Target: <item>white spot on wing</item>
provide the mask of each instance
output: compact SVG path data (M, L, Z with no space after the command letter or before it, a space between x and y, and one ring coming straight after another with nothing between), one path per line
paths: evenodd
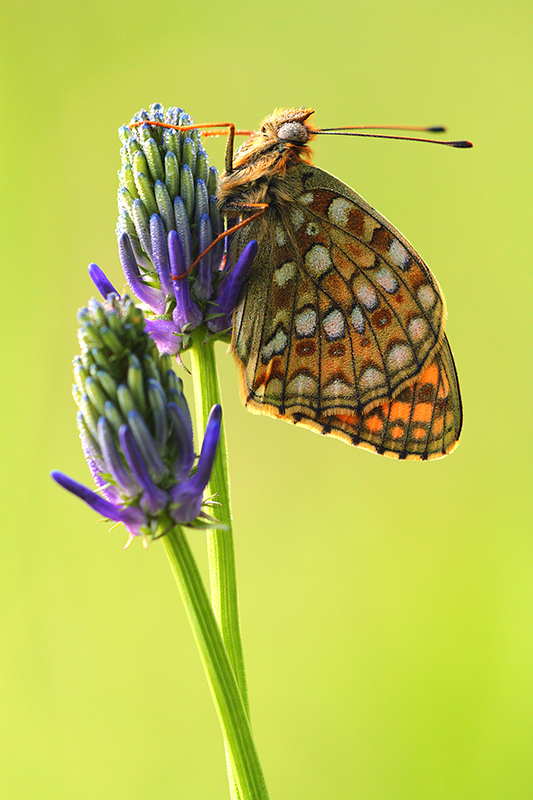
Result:
M423 340L427 333L428 329L428 325L426 321L421 317L414 317L410 322L408 326L408 331L411 338L413 342L418 342Z
M288 339L286 333L280 328L276 333L263 347L261 351L262 358L266 362L270 360L274 354L282 355L287 345Z
M278 354L283 353L285 349L288 342L288 338L284 330L280 329L276 333L274 339L272 340L274 345L274 352Z
M354 306L350 315L351 322L354 328L359 334L363 334L365 330L365 321L361 310L358 306Z
M347 226L349 214L353 206L349 201L340 197L336 197L330 204L328 210L328 216L332 224L338 227L343 228Z
M314 198L314 196L312 192L307 192L303 194L302 194L299 199L301 203L306 204L304 205L309 205L313 202Z
M287 388L291 394L302 395L315 393L317 380L308 374L298 374L289 381Z
M313 336L316 330L317 318L316 311L312 308L305 308L296 315L295 320L295 328L298 335L304 337Z
M409 254L403 245L397 240L394 238L389 247L389 255L393 265L401 269L405 269L409 262Z
M342 337L344 334L345 326L344 317L339 309L334 309L325 315L322 322L323 327L327 335L330 339L334 339Z
M393 295L399 288L399 283L390 269L386 266L381 266L373 275L374 279L384 290Z
M292 262L286 262L274 271L274 280L277 285L282 289L289 281L293 279L296 273L296 265Z
M323 388L323 392L324 396L335 397L344 396L348 393L353 393L353 387L348 384L340 378L336 378Z
M362 374L360 378L360 383L363 388L373 388L384 382L384 378L383 374L380 370L375 367L368 367Z
M377 307L379 303L376 291L374 289L366 280L361 278L355 281L355 291L357 296L363 305L369 310L373 310Z
M288 309L278 309L272 321L272 329L276 330L281 324L286 330L290 323L290 315Z
M281 247L285 245L287 240L286 237L286 233L281 224L277 224L275 228L275 235L277 246Z
M389 367L394 370L398 370L412 362L412 357L413 355L412 350L408 344L404 343L396 343L391 349L387 357L387 362Z
M304 221L304 215L300 208L293 208L291 212L291 221L293 226L295 230L298 230L302 225Z
M333 266L327 248L322 245L316 244L308 250L305 256L305 263L312 277L319 278Z
M419 301L423 308L429 309L435 304L436 300L436 295L430 284L420 286L418 290L417 295Z

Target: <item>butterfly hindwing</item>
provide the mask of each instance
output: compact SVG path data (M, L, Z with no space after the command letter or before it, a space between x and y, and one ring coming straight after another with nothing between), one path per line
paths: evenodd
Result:
M442 457L454 449L458 441L462 425L462 409L456 371L447 339L443 338L442 345L414 381L406 385L391 399L387 399L368 410L310 417L304 414L294 414L292 421L321 433L333 436L347 442L388 456L410 460L429 460Z
M253 411L282 417L379 452L406 457L429 458L449 452L460 430L460 401L453 360L443 335L444 305L436 280L408 242L358 195L335 178L313 166L301 164L284 177L284 188L293 201L269 206L263 218L241 230L231 246L238 252L251 237L259 240L259 252L235 314L233 348L242 369L242 398ZM432 416L427 418L432 380L436 388ZM408 412L408 402L397 398L411 391L413 408Z

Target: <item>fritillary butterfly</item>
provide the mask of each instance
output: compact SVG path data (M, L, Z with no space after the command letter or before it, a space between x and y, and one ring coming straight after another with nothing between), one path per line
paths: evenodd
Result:
M312 109L276 110L236 153L219 186L220 211L229 218L241 217L246 209L261 208L248 223L233 234L230 247L233 262L248 241L258 239L258 254L235 311L231 345L240 373L242 401L253 412L271 415L387 456L416 460L436 459L450 453L458 443L462 422L462 409L456 369L444 329L444 301L437 282L418 254L397 230L347 185L310 163L309 141L319 132L308 123Z

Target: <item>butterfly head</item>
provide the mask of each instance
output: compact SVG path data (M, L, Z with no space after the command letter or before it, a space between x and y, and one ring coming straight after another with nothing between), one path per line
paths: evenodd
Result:
M264 119L259 128L236 152L233 164L234 169L268 155L276 156L286 167L291 162L302 160L309 161L310 155L307 145L314 136L314 128L307 123L308 118L315 112L309 108L296 108L292 109L277 109L270 115Z
M277 109L262 122L259 133L262 137L270 142L272 141L285 142L297 145L305 145L312 135L312 128L306 124L307 119L314 113L312 109L306 108L296 108L294 109Z

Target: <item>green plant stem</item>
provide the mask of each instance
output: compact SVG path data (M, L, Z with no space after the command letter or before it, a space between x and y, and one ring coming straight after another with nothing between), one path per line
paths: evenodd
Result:
M212 606L241 692L244 706L248 711L248 701L243 652L240 630L230 499L229 480L224 425L222 420L221 436L207 492L221 505L215 506L213 513L228 529L207 531L211 597ZM193 346L191 350L191 363L193 379L198 432L204 432L209 413L213 405L220 402L220 392L213 340L203 344L204 330L193 331Z
M252 735L247 711L216 620L195 561L183 531L180 526L175 526L162 538L193 630L224 735L233 775L240 795L245 800L269 800Z
M224 423L222 418L221 436L208 488L209 494L214 496L219 505L215 506L214 515L226 526L225 530L211 530L207 532L208 555L212 606L239 686L244 707L249 715L246 680L239 619L229 482ZM198 432L203 432L212 406L221 401L213 340L203 344L205 331L198 330L193 332L193 345L191 349L191 366L193 378ZM238 790L230 759L228 743L225 739L226 757L231 800L243 800Z

